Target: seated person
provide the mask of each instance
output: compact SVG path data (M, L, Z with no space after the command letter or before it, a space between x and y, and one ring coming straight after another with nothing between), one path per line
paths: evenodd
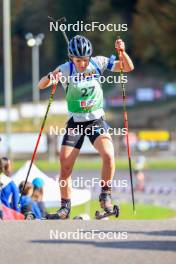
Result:
M22 212L25 216L26 219L29 213L30 214L32 213L36 219L41 219L42 217L40 210L36 202L32 200L33 187L32 183L28 182L26 184L24 188L24 183L25 183L24 181L20 183L19 188L21 194L22 192L21 203L21 214Z
M12 171L12 165L10 159L6 157L2 157L1 160L2 164L2 168L3 172L2 170L3 174L4 174L9 177L11 177Z
M38 178L33 179L32 183L34 187L32 197L33 200L37 203L43 218L45 218L46 214L45 203L44 205L43 198L43 194L44 188L43 190L44 184L44 182L42 178L36 177Z
M4 219L3 218L3 212L2 208L1 195L1 186L2 186L0 181L0 220ZM1 177L1 176L0 175L0 177Z
M3 213L1 200L0 198L0 220L4 219L3 218Z
M135 162L134 165L134 186L136 191L138 191L143 192L145 189L145 178L144 171L146 163L146 158L143 156L139 156Z
M0 181L1 187L0 198L2 203L7 207L13 209L17 211L19 211L18 205L19 197L19 191L17 187L13 181L7 176L4 174L5 170L6 162L5 164L2 158L0 160Z

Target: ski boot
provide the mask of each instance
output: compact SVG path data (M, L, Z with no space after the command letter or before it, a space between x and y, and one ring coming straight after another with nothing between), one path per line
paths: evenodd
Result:
M107 190L109 191L102 191L99 197L99 200L101 208L105 211L102 214L100 211L96 211L95 216L96 219L102 219L107 217L110 216L115 215L113 216L118 217L119 213L119 207L116 205L113 206L112 204L111 197L111 191Z
M56 219L64 220L69 219L70 212L70 208L63 206L61 206L61 207L56 213L52 214L47 214L46 216L46 220L58 220Z
M36 218L33 212L31 211L27 212L25 212L24 217L25 220L35 220Z

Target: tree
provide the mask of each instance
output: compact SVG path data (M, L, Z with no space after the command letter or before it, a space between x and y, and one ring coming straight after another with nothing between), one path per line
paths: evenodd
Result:
M149 63L158 64L161 66L171 68L176 66L176 18L176 0L168 0L170 1L158 0L155 1L151 0L146 1L144 0L139 0L136 7L136 13L134 16L132 31L134 42L134 53L137 58L141 59L143 63Z

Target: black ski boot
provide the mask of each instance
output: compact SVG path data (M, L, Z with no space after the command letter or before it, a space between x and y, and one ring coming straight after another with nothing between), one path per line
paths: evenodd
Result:
M36 218L32 211L28 211L30 212L26 212L24 215L25 220L35 220Z
M118 217L119 215L119 207L116 205L113 206L112 204L111 195L111 191L109 190L104 191L104 190L100 193L99 200L101 208L105 211L102 213L98 211L96 211L95 216L96 219L102 219L107 217L110 216L115 215L113 216Z
M54 214L48 214L46 215L46 219L59 219L64 220L69 219L71 208L71 203L70 199L61 199L61 208Z
M111 197L111 191L102 191L100 194L99 199L100 205L103 210L108 213L111 213L113 211L113 207Z
M46 217L46 221L47 219L49 220L56 219L54 220L59 219L64 220L69 219L70 212L70 208L62 206L56 213L52 214L47 214Z

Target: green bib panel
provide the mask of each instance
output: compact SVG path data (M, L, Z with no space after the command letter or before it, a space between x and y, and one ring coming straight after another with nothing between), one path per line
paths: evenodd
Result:
M86 113L90 112L103 108L103 93L102 88L100 84L97 79L92 79L90 80L83 80L79 82L75 83L71 82L68 86L66 97L67 102L69 111L75 113Z

